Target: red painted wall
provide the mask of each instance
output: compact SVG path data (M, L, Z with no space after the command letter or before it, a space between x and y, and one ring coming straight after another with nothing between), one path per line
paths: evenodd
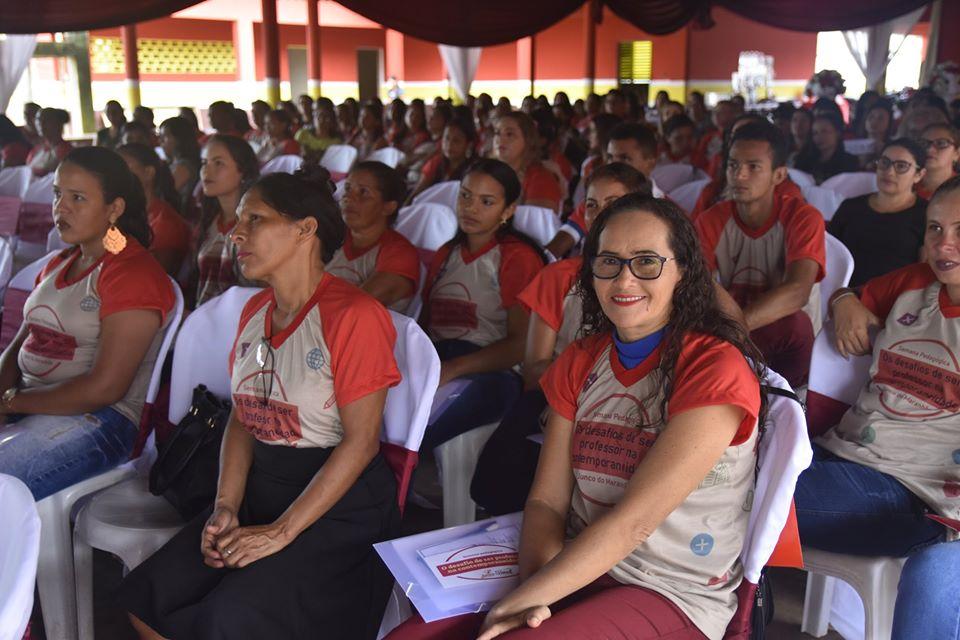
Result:
M365 29L330 27L321 27L321 81L342 81L355 82L357 78L357 48L385 48L385 31L381 29ZM279 25L280 68L281 80L289 81L289 67L287 53L287 46L306 46L305 27L293 25ZM264 78L264 62L262 52L262 37L260 23L255 23L254 42L256 57L256 76L259 81Z
M950 61L960 63L960 38L956 37L956 28L960 23L960 2L942 2L941 28L938 46L937 61L940 63Z
M715 6L711 12L717 25L707 30L691 30L690 79L728 79L738 66L738 57L741 50L758 50L774 57L775 71L777 79L807 79L813 74L815 61L817 34L784 30L760 24Z
M515 42L489 47L485 47L482 52L475 80L508 80L517 79L517 47Z
M443 65L437 44L404 35L404 81L431 81L435 82L443 79ZM486 55L486 51L480 56Z

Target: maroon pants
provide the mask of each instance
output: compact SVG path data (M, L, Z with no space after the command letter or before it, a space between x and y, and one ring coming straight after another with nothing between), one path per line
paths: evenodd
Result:
M763 354L768 366L781 375L795 388L807 382L814 339L813 328L809 316L801 310L779 320L751 332L750 337Z
M626 585L604 576L551 607L552 616L535 629L525 628L517 629L500 636L506 640L695 640L706 640L706 636L697 628L678 607L662 595L638 586ZM388 635L386 640L475 640L486 613L463 615L427 624L417 614Z

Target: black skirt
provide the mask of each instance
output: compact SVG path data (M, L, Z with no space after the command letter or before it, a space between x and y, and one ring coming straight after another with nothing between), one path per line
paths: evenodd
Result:
M375 639L393 580L371 545L398 535L399 527L395 477L381 456L377 455L339 502L281 551L240 569L215 569L205 565L200 551L201 531L212 509L200 514L155 554L129 574L119 586L118 604L169 640L311 639L356 640ZM243 504L238 515L241 525L267 524L274 521L299 496L334 449L298 448L265 445L256 441Z

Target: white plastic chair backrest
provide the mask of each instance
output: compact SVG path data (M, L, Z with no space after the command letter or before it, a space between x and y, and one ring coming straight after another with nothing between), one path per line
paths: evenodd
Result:
M529 236L542 246L547 245L555 236L561 224L558 216L553 210L543 207L521 205L516 208L513 220L513 225L515 229Z
M851 139L843 141L845 151L853 155L864 155L872 153L878 149L874 140L870 138L862 138L858 139Z
M427 267L421 261L418 284L414 296L402 314L416 321L419 317L422 310L423 303L422 294L424 288L427 275Z
M4 238L0 238L0 299L2 299L3 294L11 280L13 275L14 257L14 252L9 241Z
M873 356L867 355L844 358L835 347L835 334L832 321L824 323L822 330L815 338L811 359L809 378L808 391L840 401L850 406L856 402L860 392L869 379L869 372Z
M45 265L57 255L60 251L52 251L45 256L27 265L13 275L9 282L9 288L18 289L24 291L32 291L35 287L37 277Z
M19 640L23 637L31 616L40 544L40 530L41 526L36 504L30 491L22 481L10 475L0 474L0 520L3 524L0 528L0 640Z
M54 196L53 187L55 173L52 172L44 176L33 180L27 187L22 198L24 202L52 205Z
M799 169L789 168L788 170L788 174L791 180L798 185L801 189L806 186L815 186L816 182L812 175Z
M384 440L390 443L414 452L419 450L439 380L440 362L433 344L416 321L396 312L390 311L397 334L394 355L403 379L398 385L389 389L384 410Z
M820 186L827 189L831 189L846 198L852 198L872 193L878 190L876 174L872 172L850 172L836 175L824 181Z
M357 157L358 153L357 149L350 145L331 145L324 153L320 161L320 165L332 172L343 174L347 174Z
M839 206L845 198L834 190L814 185L808 185L801 188L802 195L807 202L821 213L825 221L831 220Z
M684 184L709 177L706 173L690 165L674 163L675 164L658 164L652 171L650 176L664 192L668 193Z
M182 320L184 309L184 298L181 290L176 280L168 276L174 291L175 299L174 309L168 314L168 323L164 331L164 335L160 346L145 398L146 403L152 404L156 399L160 387L163 367L168 352L174 341Z
M260 171L261 175L272 173L292 173L299 169L302 164L303 160L301 156L293 154L288 154L275 157L264 164Z
M854 269L854 260L852 255L842 242L829 233L825 233L826 268L824 278L820 283L819 289L821 298L821 308L825 321L829 310L829 298L836 290L847 286Z
M170 162L166 155L165 150L164 152L163 147L158 145L153 149L160 159L166 162Z
M28 166L21 166L19 167L10 167L0 170L0 196L5 196L22 198L33 177L31 168Z
M754 584L758 582L761 570L769 559L775 548L788 517L797 479L801 472L809 466L812 455L803 408L797 401L781 396L769 394L768 399L770 403L766 431L761 440L759 448L759 469L743 552L744 578ZM765 382L768 386L793 391L785 379L774 371L768 370Z
M341 201L345 191L345 179L341 179L335 183L334 197L337 202Z
M189 408L194 387L202 383L217 397L229 398L231 394L229 369L229 354L235 339L242 309L248 300L261 289L235 286L201 305L185 319L177 337L171 374L169 409L168 418L174 424L178 424Z
M46 246L47 252L60 251L69 247L69 245L62 240L58 229L55 227L49 231Z
M451 208L444 205L431 203L409 205L400 210L394 229L406 238L417 248L432 251L438 250L444 243L453 238L457 230L458 226L456 215Z
M684 184L671 191L668 195L669 199L676 203L682 209L689 214L693 209L702 191L711 181L709 177Z
M442 204L456 211L456 207L460 186L460 181L455 181L451 180L442 182L432 185L416 196L413 200L413 204L420 204L433 203Z
M400 150L393 147L387 147L374 151L363 160L370 161L379 161L395 169L405 158L405 154Z

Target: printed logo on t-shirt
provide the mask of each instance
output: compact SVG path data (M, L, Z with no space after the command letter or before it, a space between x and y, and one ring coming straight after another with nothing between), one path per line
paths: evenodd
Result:
M305 359L307 367L315 371L320 369L325 363L325 358L321 349L319 348L314 348L309 351L306 356Z
M53 309L45 305L32 308L25 319L28 333L23 345L23 351L33 357L21 357L21 365L25 373L39 377L45 377L58 368L61 362L69 362L74 360L78 346L76 337L65 332L59 317Z
M469 331L478 329L477 303L473 302L468 288L463 283L453 282L441 286L431 295L430 308L430 322L432 326L448 328L462 328L465 336Z
M919 316L911 313L906 313L897 320L900 324L905 326L909 326L915 323L919 318Z
M873 382L880 388L880 402L890 414L910 418L930 418L946 413L956 413L960 408L960 366L952 349L941 341L925 339L908 339L893 344L887 349L882 349L877 360L878 370Z
M728 291L737 303L742 307L747 306L770 288L768 281L767 274L755 267L747 266L734 273Z
M709 533L699 533L690 541L690 548L693 553L698 556L706 556L710 554L714 546L714 539Z
M87 295L81 300L79 304L82 311L90 312L98 310L100 306L99 300L92 296Z
M293 445L302 439L302 429L297 406L289 402L278 372L274 371L266 371L252 374L241 380L233 396L234 406L244 427L257 439L265 442L280 441ZM271 393L268 401L264 405L263 396L267 392ZM273 377L271 383L264 383L264 375Z

